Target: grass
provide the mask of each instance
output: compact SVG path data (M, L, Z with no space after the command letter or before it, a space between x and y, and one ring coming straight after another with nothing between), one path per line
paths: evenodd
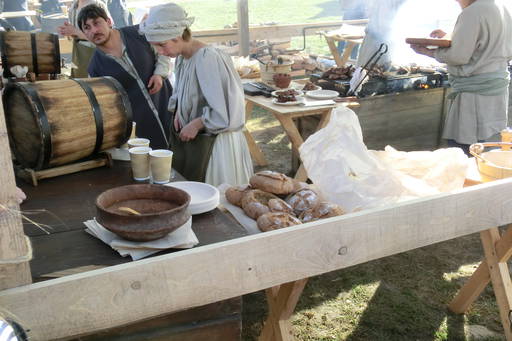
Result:
M333 272L310 278L292 318L293 332L297 340L308 341L327 341L338 340L361 341L403 341L416 340L434 341L470 340L495 341L504 339L497 307L491 285L487 287L465 315L456 315L449 312L447 306L451 300L477 267L483 254L478 233ZM272 22L285 23L316 22L340 19L341 11L336 0L298 0L291 2L269 0L249 0L250 24L256 24ZM268 168L285 173L291 172L291 150L289 141L277 121L267 112L256 108L247 125L269 162ZM192 29L218 29L236 22L236 2L232 0L174 0L197 19ZM257 340L267 313L266 299L262 291L243 296L243 341ZM307 42L310 52L329 54L323 40L317 37L310 37ZM488 335L472 338L466 336L466 329L479 327ZM302 46L302 39L293 40L294 48Z

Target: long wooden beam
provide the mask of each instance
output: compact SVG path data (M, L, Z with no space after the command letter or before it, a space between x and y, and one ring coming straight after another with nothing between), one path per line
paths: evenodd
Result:
M131 323L140 320L218 301L369 261L502 225L512 223L512 178L471 187L455 193L414 200L378 209L368 210L276 231L251 236L139 261L6 290L0 293L0 306L6 311L23 319L24 327L30 329L31 340L56 339L80 335Z
M0 290L27 284L32 282L29 264L29 257L30 253L28 244L24 234L21 217L17 212L19 212L19 206L16 200L16 189L12 162L2 101L0 97L0 207Z

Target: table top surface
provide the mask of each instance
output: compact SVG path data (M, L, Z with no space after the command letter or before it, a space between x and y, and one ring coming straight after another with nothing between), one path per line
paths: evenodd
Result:
M114 161L113 168L103 167L48 179L41 180L37 188L19 181L18 184L27 195L27 200L20 206L25 216L42 225L50 234L45 233L42 229L29 222L24 222L24 232L31 239L34 255L31 265L32 277L36 280L46 277L45 274L73 269L93 265L102 267L119 264L131 261L129 257L123 258L118 253L98 239L87 234L83 222L93 218L96 214L95 200L98 195L109 188L135 183L131 176L130 163L125 161ZM205 245L245 236L247 232L234 219L216 209L209 212L193 216L192 227L198 238L199 242L198 246ZM181 175L177 174L173 181L185 180ZM178 251L176 250L165 250L155 255Z

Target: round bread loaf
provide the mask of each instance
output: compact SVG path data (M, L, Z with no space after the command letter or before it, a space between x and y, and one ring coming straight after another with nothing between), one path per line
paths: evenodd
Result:
M303 189L286 198L286 202L292 207L296 216L300 216L300 214L306 210L314 208L320 201L319 197L317 193L310 189Z
M291 206L283 200L281 199L270 199L268 202L268 206L271 212L282 212L290 214L294 214Z
M304 211L300 214L299 219L303 222L301 223L305 223L313 221L318 220L313 214L313 210L312 208L305 211Z
M308 184L307 183L298 181L294 179L292 179L294 186L294 187L291 193L294 193L304 189L308 189L310 188Z
M257 220L257 225L260 230L265 232L274 230L295 225L301 224L301 221L295 217L289 214L282 212L271 212L261 215Z
M228 201L229 202L234 205L241 207L241 202L243 195L251 188L248 186L233 186L228 188L225 192L225 196Z
M263 214L270 212L268 205L269 200L274 199L278 199L276 196L270 193L255 189L244 192L241 202L241 206L247 216L251 217L252 219L256 219Z
M336 204L328 202L320 202L318 205L313 208L313 215L316 219L320 219L338 216L342 215L346 213L342 208L342 207Z
M281 173L270 171L262 171L253 175L250 179L250 185L254 188L264 191L279 195L285 195L289 194L293 191L294 185L292 179L285 175Z

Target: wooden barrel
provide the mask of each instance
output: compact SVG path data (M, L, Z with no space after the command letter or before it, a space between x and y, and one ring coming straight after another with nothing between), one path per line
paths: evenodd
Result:
M98 77L100 78L56 80L50 81L9 83L4 91L3 100L8 133L16 160L25 167L37 170L65 164L88 157L100 151L122 145L130 135L132 127L132 112L128 96L123 87L112 77Z
M54 34L41 32L35 33L20 31L4 31L0 33L0 43L2 58L2 63L4 70L4 77L15 77L10 71L11 66L19 65L28 67L28 72L32 72L37 75L42 74L61 74L61 61L58 35Z

